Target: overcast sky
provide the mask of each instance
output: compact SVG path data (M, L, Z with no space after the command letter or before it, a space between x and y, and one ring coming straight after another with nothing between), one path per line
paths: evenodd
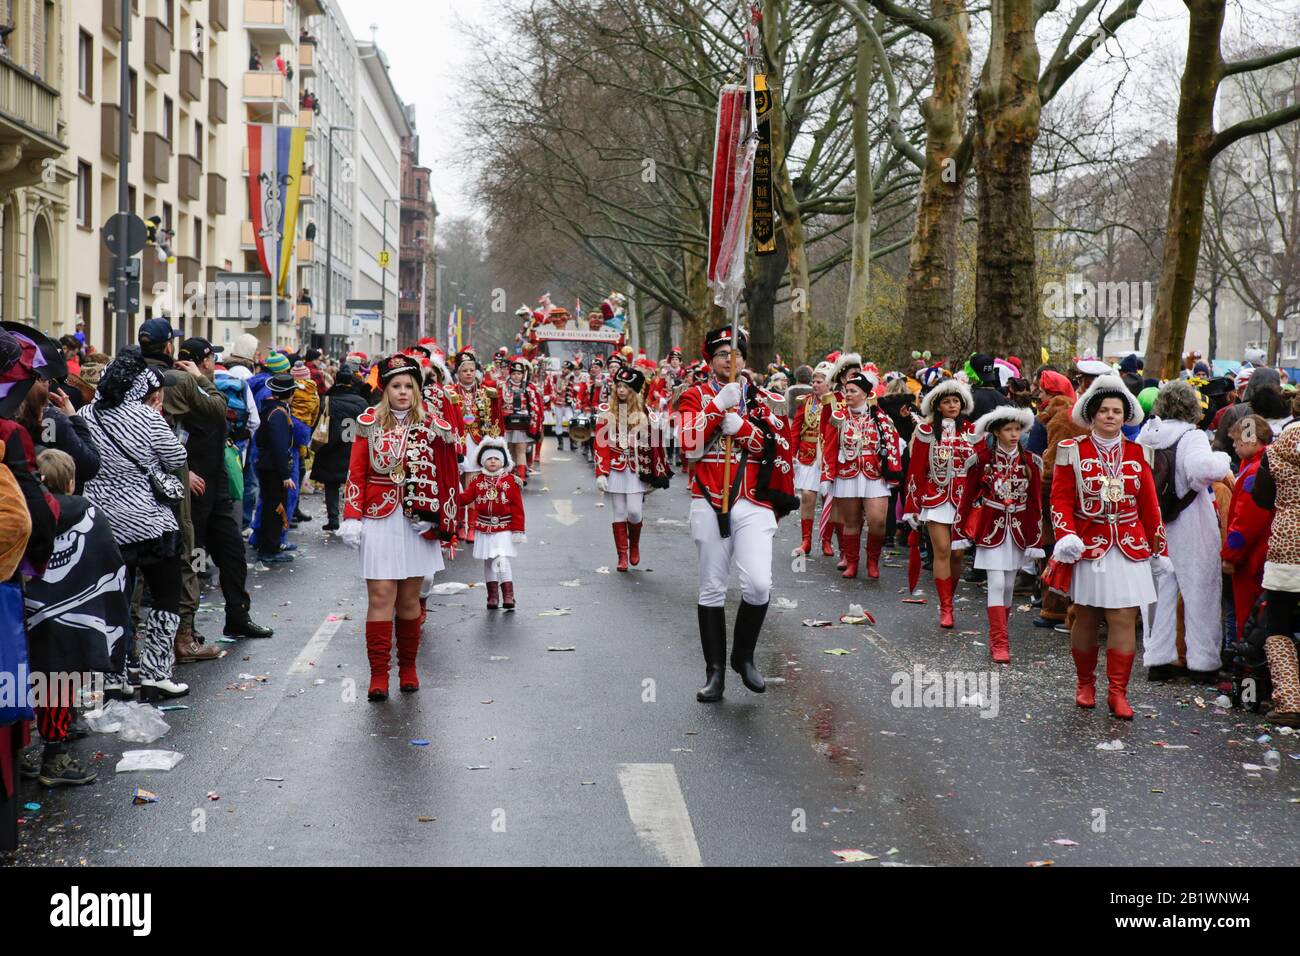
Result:
M432 188L441 215L449 217L474 213L470 176L471 165L460 152L462 108L458 96L460 75L480 67L468 57L458 22L487 27L500 5L524 0L337 0L357 40L370 41L372 34L388 56L395 87L405 102L414 102L421 141L421 162L432 169ZM1187 12L1181 0L1146 0L1137 21L1126 26L1108 50L1129 59L1133 75L1111 105L1118 128L1130 123L1147 136L1163 127L1172 133L1174 116L1144 116L1139 103L1155 90L1161 50L1171 48L1174 59L1181 65L1187 37ZM1229 6L1227 34L1239 26L1244 18L1261 41L1271 40L1296 21L1300 0L1240 0ZM1109 101L1119 69L1113 62L1086 65L1071 81L1070 87ZM1040 31L1040 46L1045 60L1055 39L1050 28ZM982 61L984 43L977 37L976 70ZM1064 10L1073 9L1074 3L1062 3ZM1271 32L1270 21L1282 29ZM1176 99L1176 83L1169 89ZM1107 2L1107 13L1115 6Z
M376 27L373 36L389 59L390 73L399 96L407 103L414 103L421 148L421 163L431 168L432 191L441 216L463 215L473 211L467 175L468 164L456 155L461 112L457 98L458 76L473 66L465 56L465 45L456 24L459 19L474 24L487 24L496 0L337 0L357 41L366 42L372 38L371 25Z

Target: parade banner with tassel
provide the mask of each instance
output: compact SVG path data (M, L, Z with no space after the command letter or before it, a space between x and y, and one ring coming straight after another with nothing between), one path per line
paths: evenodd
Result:
M756 74L754 78L755 111L757 115L757 142L752 191L752 230L755 254L762 256L776 254L776 230L774 202L771 135L771 120L773 105L773 97L767 86L766 75Z
M285 295L295 245L294 240L298 215L306 132L304 128L262 124L248 124L249 173L248 177L251 221L259 262L265 274L275 280L278 295Z

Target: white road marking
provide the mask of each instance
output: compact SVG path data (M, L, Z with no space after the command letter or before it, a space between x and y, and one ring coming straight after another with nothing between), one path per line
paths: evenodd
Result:
M619 766L618 775L629 814L638 836L647 844L670 866L702 866L702 860L686 805L678 781L673 764L624 764Z
M571 501L570 499L555 499L553 503L556 511L546 517L559 521L562 525L570 526L582 520L582 515L574 513Z
M300 652L286 673L288 677L307 675L312 672L311 664L318 660L343 622L342 615L331 615L320 626Z

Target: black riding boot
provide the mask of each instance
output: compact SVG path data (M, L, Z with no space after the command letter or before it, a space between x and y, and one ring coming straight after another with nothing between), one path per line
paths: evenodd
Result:
M742 600L735 623L731 658L730 662L732 667L740 676L745 686L754 693L763 693L765 689L764 679L754 664L753 657L759 635L769 604L751 605Z
M726 629L725 608L697 605L697 611L702 649L706 664L706 683L697 693L697 702L718 702L723 696L725 681L726 655Z

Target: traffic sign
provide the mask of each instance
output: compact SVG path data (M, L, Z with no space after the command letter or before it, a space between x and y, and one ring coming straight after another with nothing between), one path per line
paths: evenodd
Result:
M141 218L131 213L123 213L119 212L110 217L102 230L103 239L110 252L117 255L120 238L125 234L128 256L133 256L142 251L146 244L146 224Z

